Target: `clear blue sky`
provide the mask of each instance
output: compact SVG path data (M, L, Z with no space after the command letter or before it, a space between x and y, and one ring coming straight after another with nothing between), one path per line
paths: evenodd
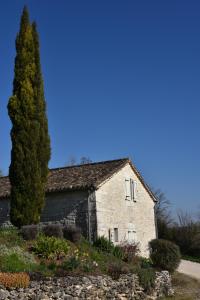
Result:
M88 156L94 161L113 159L127 156L131 157L146 180L152 187L162 189L171 201L174 209L181 208L195 212L200 203L200 95L200 1L170 0L123 1L113 0L90 1L86 0L51 0L33 0L24 2L20 0L0 1L0 167L6 175L10 161L10 152L11 146L9 133L11 125L6 110L8 99L12 92L12 86L15 50L15 39L23 6L27 3L31 18L37 22L40 35L42 65L48 109L48 116L52 147L52 156L50 167L63 166L71 155L77 157Z

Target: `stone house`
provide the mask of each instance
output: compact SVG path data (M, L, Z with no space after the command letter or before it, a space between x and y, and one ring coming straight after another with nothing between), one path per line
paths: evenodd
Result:
M142 256L148 256L148 242L156 237L156 226L154 210L156 199L140 174L130 160L126 158L120 159L60 168L51 169L49 175L46 190L46 203L41 216L41 222L58 222L64 224L75 224L81 228L83 235L92 241L98 236L104 236L109 239L115 244L125 241L132 242L139 242ZM0 224L2 225L9 220L9 205L10 185L8 176L0 178Z

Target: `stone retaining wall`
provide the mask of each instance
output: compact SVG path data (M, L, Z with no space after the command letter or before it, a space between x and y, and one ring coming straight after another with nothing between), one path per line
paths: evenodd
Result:
M81 299L96 300L108 299L113 300L117 299L119 300L134 299L138 300L143 299L156 299L164 295L172 295L173 291L171 285L171 279L168 272L164 271L156 274L155 289L151 295L146 295L139 284L138 278L136 275L132 274L121 275L118 280L113 280L108 276L79 276L75 277L69 276L62 278L51 278L44 281L32 281L29 288L25 289L20 288L16 289L5 289L1 286L0 293L0 299L8 300L12 299L27 300L51 300L55 299L68 300L77 300Z

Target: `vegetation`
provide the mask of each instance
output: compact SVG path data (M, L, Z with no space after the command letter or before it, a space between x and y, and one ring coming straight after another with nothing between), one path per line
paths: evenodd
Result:
M169 241L160 239L155 239L150 242L150 252L151 250L150 256L154 266L162 269L167 270L170 272L174 272L177 268L180 262L181 257L179 249L179 247L173 243Z
M158 238L163 239L169 240L173 242L179 246L182 255L197 261L200 261L200 219L193 217L187 213L180 211L177 215L177 220L175 221L171 216L170 207L170 203L162 192L158 190L156 194L158 201L156 208L156 212L158 232Z
M41 235L40 235L33 245L32 248L33 252L37 254L40 257L48 259L59 259L66 255L69 249L69 246L67 242L63 239L58 238L51 236L53 237L49 237Z
M63 231L61 225L57 224L51 224L44 226L42 229L43 232L45 236L61 238L63 238Z
M112 253L114 249L114 246L112 242L107 239L103 236L98 238L97 238L93 244L94 246L95 247L101 251L107 252L108 253Z
M172 275L172 284L175 291L175 295L172 297L165 297L160 300L191 300L200 299L200 281L197 280L186 275L176 272Z
M27 9L25 7L21 18L20 29L16 39L15 74L13 84L13 96L9 99L8 108L8 112L12 123L11 136L12 143L11 162L9 172L9 176L11 184L11 202L10 217L13 224L18 227L25 225L39 223L41 211L44 205L45 193L44 189L47 177L48 168L47 166L50 156L50 145L45 108L45 103L44 99L42 78L40 69L39 46L38 38L35 24L30 23Z
M81 155L80 160L77 160L75 156L73 155L69 157L67 161L66 166L69 166L80 165L78 164L82 165L92 163L92 161L89 156L82 156Z
M140 285L143 287L145 292L150 293L154 287L155 281L155 270L154 272L153 268L140 268L137 273L138 273Z
M123 247L115 246L104 238L98 238L95 247L82 237L77 244L65 239L53 236L45 236L43 232L37 230L37 235L33 238L35 234L35 227L27 226L21 230L13 229L2 229L0 232L0 268L2 272L17 274L21 274L21 272L26 272L35 280L43 278L47 276L65 276L69 274L109 274L116 280L121 274L132 273L138 273L141 283L147 291L152 285L153 273L155 273L149 260L141 258L135 254L135 259L128 261L125 258ZM25 232L25 239L23 239L22 230ZM135 249L135 247L130 247L130 249Z
M34 93L34 101L36 112L35 110L36 115L35 117L38 123L39 127L38 133L37 150L37 157L39 165L42 185L42 196L40 204L40 210L44 204L45 188L47 180L48 170L48 163L50 159L51 154L50 143L50 138L48 132L48 123L46 113L46 104L44 94L44 90L43 81L40 62L39 37L38 35L36 22L32 23L32 33L34 42L35 58L35 73L33 85Z
M182 259L191 261L195 262L200 263L200 256L198 257L186 256L182 256Z
M69 225L71 226L65 226L63 229L63 234L64 238L74 243L76 243L80 242L81 238L81 232L80 228L79 228L75 226Z
M123 254L123 260L126 262L134 262L135 258L138 256L140 251L139 250L139 244L137 243L131 243L123 242L120 246L120 248Z
M7 228L9 229L0 228L0 245L7 246L8 248L11 247L18 246L22 247L24 243L24 242L22 238L19 234L18 230L14 228Z
M20 231L22 236L24 240L32 240L36 239L37 236L39 232L38 227L37 225L25 225L27 226L23 226L21 229L21 231Z
M116 247L103 237L97 240L95 247L82 237L77 244L63 238L59 238L54 236L46 236L40 231L36 230L37 234L34 239L35 227L27 226L25 232L26 239L23 239L22 230L12 229L4 229L0 230L0 270L5 273L0 273L0 283L8 287L27 287L30 279L35 280L40 280L50 276L64 276L72 274L109 274L113 279L117 279L121 274L134 273L138 275L140 283L148 294L154 286L155 270L152 266L152 260L139 257L139 253L135 244L132 248L125 243ZM132 253L129 260L126 258L127 248ZM174 276L175 283L178 286L176 273ZM183 300L196 298L180 298ZM25 274L26 271L29 275ZM178 300L179 298L174 298Z
M17 288L26 288L28 287L30 282L30 278L28 274L24 273L19 273L15 274L9 273L0 273L0 284L8 288L12 287Z
M114 279L119 279L119 278L121 274L125 274L128 273L129 269L121 263L112 263L108 265L108 274Z

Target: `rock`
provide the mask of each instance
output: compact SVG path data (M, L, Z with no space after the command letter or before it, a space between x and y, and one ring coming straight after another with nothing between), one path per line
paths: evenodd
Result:
M5 298L9 297L9 292L6 290L1 288L0 291L0 300L7 299Z
M73 300L73 297L69 295L65 295L64 298L64 300Z
M0 286L0 300L10 300L14 299L29 300L77 300L82 299L95 300L126 300L130 299L141 300L145 299L154 300L165 295L173 295L173 291L171 283L171 277L167 271L165 271L156 273L155 288L149 296L145 294L142 287L140 286L138 277L134 274L122 274L118 280L113 280L108 276L104 275L100 276L79 276L75 277L69 276L61 278L49 278L45 280L36 281L32 281L29 288L23 289L6 289Z

